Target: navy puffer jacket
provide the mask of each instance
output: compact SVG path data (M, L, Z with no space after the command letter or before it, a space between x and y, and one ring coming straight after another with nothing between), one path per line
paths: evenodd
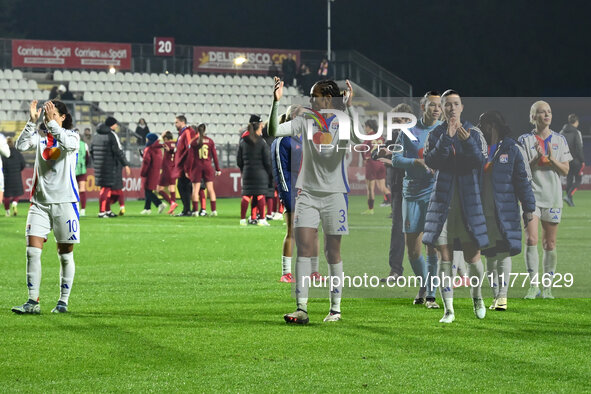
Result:
M520 201L524 212L533 212L535 208L535 199L530 181L531 176L528 172L525 157L519 144L511 138L507 137L501 141L492 161L492 187L494 195L495 217L499 231L505 242L498 243L483 251L483 255L490 256L507 251L512 256L520 254L522 246L522 235L520 215L518 200Z
M487 156L487 145L481 131L469 122L465 121L462 125L464 129L470 132L470 137L465 141L460 140L457 134L451 137L447 134L447 121L440 125L431 131L425 144L424 155L427 166L437 171L434 189L431 195L426 217L423 242L428 245L434 245L440 234L447 217L456 182L459 187L459 193L462 210L462 218L468 232L480 250L488 245L487 228L480 195L483 166Z

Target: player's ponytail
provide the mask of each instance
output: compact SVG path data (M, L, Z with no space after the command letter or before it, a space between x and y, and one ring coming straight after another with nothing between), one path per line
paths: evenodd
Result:
M67 113L65 115L66 117L62 124L62 127L69 130L72 129L73 125L73 120L71 114Z
M50 101L52 101L58 111L60 115L65 115L65 119L62 123L62 128L69 130L73 129L73 120L71 114L69 113L67 108L65 104L59 100L55 99L54 99Z
M334 99L337 98L342 98L338 100L333 100L333 104L336 109L343 110L345 109L345 105L342 100L344 96L344 92L341 92L338 86L335 81L326 79L316 82L315 86L319 88L321 93L323 97L329 96Z
M250 122L247 127L248 133L249 133L249 137L253 140L255 140L259 137L256 133L256 132L260 127L262 123L263 122Z

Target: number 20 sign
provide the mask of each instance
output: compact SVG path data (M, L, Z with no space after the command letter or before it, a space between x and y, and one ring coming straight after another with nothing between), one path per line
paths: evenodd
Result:
M174 37L154 37L154 56L174 56L175 42Z

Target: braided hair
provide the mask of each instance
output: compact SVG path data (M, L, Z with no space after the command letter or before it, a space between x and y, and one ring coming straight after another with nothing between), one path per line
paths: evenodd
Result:
M341 91L335 81L326 79L319 81L315 83L312 89L318 87L322 96L325 97L329 96L333 98L343 98L345 93ZM343 110L345 109L345 105L342 100L335 100L333 103L336 109Z

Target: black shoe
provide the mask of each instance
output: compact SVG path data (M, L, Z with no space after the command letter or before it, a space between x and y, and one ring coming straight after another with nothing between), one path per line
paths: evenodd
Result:
M178 217L191 216L191 213L189 212L181 212L175 215L176 216Z
M62 301L58 301L57 305L56 306L51 312L54 313L66 313L68 312L67 305L66 303Z
M13 313L20 314L40 314L40 307L39 303L33 300L29 299L26 303L21 306L16 306L11 309Z
M109 212L106 212L106 216L110 218L118 217L117 216L117 215L111 211L107 211Z
M251 225L256 225L258 224L258 220L256 219L248 219L248 224Z

